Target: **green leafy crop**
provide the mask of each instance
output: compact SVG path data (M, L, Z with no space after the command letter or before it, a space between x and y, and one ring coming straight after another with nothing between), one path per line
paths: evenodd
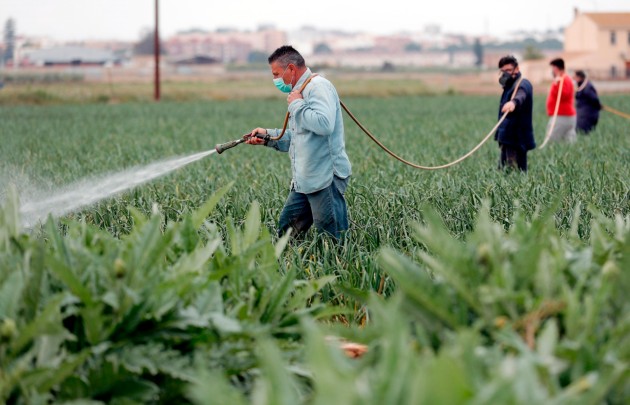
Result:
M531 152L529 174L496 171L497 151L492 142L464 163L448 170L428 173L409 169L388 158L347 122L345 140L354 171L346 194L352 226L341 246L313 232L300 241L276 237L276 221L288 191L290 171L286 157L268 149L244 146L201 160L165 177L61 218L50 218L32 229L21 228L19 202L52 192L72 182L173 156L206 150L258 126L274 127L284 113L282 101L243 100L239 101L147 104L2 107L0 118L0 402L11 404L414 404L626 404L630 395L630 310L627 297L630 286L630 142L625 121L604 114L596 132L573 145L556 144ZM383 142L406 158L424 164L440 164L469 150L496 120L497 99L485 97L409 97L349 98L345 102ZM338 343L345 339L367 345L368 353L357 359L346 358ZM539 141L545 125L544 106L537 100L534 126ZM630 111L627 96L607 96L603 102Z

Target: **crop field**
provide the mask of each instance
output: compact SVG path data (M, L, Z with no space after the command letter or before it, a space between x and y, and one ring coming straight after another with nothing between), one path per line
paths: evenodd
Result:
M258 127L279 127L287 106L280 96L272 99L1 107L0 117L0 402L14 403L377 404L575 404L623 404L630 399L630 149L630 121L603 112L597 131L573 144L555 144L530 152L528 174L498 172L498 146L492 141L466 161L450 169L428 172L405 167L381 151L345 116L347 149L354 171L346 194L352 226L341 246L313 232L300 241L275 238L277 221L290 185L289 157L269 149L246 145L202 159L154 181L61 218L53 218L31 230L20 227L18 199L54 192L71 183L174 156L204 151ZM429 96L347 97L344 102L385 144L409 160L425 165L445 164L473 148L496 122L498 96ZM542 143L546 121L543 96L535 96L536 142ZM343 338L366 345L367 353L358 359L349 358L337 347ZM630 96L603 96L603 103L630 112Z

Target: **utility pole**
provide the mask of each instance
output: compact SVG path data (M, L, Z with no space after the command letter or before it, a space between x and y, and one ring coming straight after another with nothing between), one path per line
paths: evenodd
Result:
M154 63L155 67L154 76L154 101L160 101L160 68L159 64L160 54L159 28L159 0L155 0L155 20L154 43Z

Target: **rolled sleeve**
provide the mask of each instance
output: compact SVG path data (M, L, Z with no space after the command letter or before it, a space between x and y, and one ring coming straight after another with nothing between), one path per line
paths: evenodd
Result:
M288 152L290 146L291 140L291 131L287 129L284 135L281 139L276 141L272 140L267 141L266 146L281 152ZM270 136L277 137L281 133L281 129L267 129L267 134L272 135Z

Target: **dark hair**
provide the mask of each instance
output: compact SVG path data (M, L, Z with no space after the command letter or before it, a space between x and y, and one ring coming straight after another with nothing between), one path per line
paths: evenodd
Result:
M584 71L582 70L576 70L575 73L576 76L582 79L585 79L586 77L586 75Z
M551 66L554 66L561 70L565 70L565 63L563 59L561 58L555 58L557 59L553 59L550 63Z
M512 55L508 55L503 57L499 60L498 65L499 69L500 69L506 65L512 64L515 68L516 67L518 66L518 62L516 58Z
M305 67L305 61L301 54L291 46L287 45L284 45L274 51L268 58L268 63L271 64L274 62L278 62L282 67L286 67L291 63L300 68Z

